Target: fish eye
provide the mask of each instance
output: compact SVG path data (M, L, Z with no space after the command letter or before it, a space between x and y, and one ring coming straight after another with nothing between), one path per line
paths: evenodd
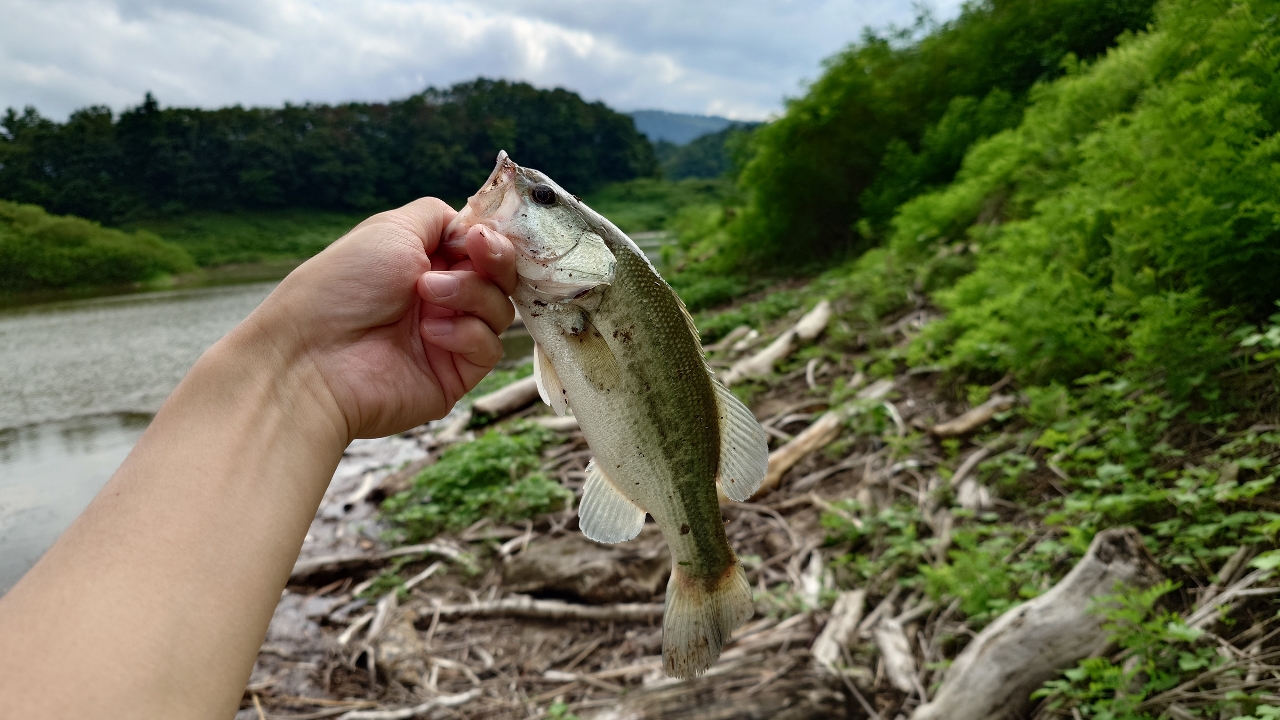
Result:
M556 196L553 190L548 186L544 184L535 186L531 192L532 199L539 204L546 206L554 205L556 201Z

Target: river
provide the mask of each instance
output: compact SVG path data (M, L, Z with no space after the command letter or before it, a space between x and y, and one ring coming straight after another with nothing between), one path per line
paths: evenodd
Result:
M83 509L119 465L148 424L152 415L203 351L243 319L269 294L277 282L138 294L44 304L0 311L0 594L7 590L37 559Z

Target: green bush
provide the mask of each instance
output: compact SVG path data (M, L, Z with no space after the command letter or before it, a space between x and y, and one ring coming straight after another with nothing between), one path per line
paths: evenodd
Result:
M551 431L531 423L517 425L508 431L492 430L474 441L456 445L443 452L438 460L415 478L410 489L388 499L382 508L391 522L400 527L409 540L426 539L442 531L460 530L485 517L502 522L509 522L565 508L573 502L573 494L537 470L541 461L540 450L555 437Z
M937 358L950 365L1015 375L1027 382L1069 380L1123 363L1137 372L1162 374L1176 395L1184 395L1231 359L1228 331L1243 319L1256 321L1268 313L1280 287L1280 144L1273 125L1280 116L1280 32L1269 19L1280 6L1261 0L1249 3L1203 1L1162 6L1154 32L1124 39L1108 56L1034 92L1022 124L974 146L954 184L906 203L895 218L891 246L898 257L919 262L958 240L979 250L974 271L934 297L949 316L926 331L913 359Z
M736 259L760 269L815 267L821 260L860 251L878 242L878 226L888 219L896 205L917 192L950 181L965 150L974 140L1015 124L1029 87L1062 73L1061 59L1072 57L1092 58L1105 50L1122 31L1143 29L1151 18L1151 0L988 0L966 4L958 19L932 29L926 21L916 28L867 37L827 62L823 74L800 98L789 101L784 116L755 130L740 181L751 200L733 230Z
M120 285L154 280L164 275L194 270L195 266L187 252L148 232L127 233L76 217L50 215L37 206L0 201L0 293L28 292L41 290Z

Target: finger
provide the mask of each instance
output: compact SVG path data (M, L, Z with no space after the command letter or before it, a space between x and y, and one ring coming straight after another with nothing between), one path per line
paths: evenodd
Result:
M401 207L374 215L357 225L355 229L376 225L390 226L403 233L418 240L428 255L434 253L439 245L444 230L457 213L444 202L435 198L421 198Z
M475 365L485 368L492 368L501 358L503 354L502 344L496 333L486 324L478 318L464 315L451 318L422 318L421 324L423 343L455 353Z
M476 271L488 277L507 295L514 293L516 282L515 249L511 241L505 236L487 227L477 226L468 232L466 239L468 254Z
M430 305L447 308L478 317L486 323L494 333L502 333L514 319L514 309L511 303L499 288L482 275L472 272L451 270L447 272L437 271L425 273L419 278L418 289L420 296Z

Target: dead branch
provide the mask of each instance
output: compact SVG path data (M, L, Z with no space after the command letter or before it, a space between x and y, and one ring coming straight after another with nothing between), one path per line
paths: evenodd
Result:
M290 582L299 582L311 577L353 571L377 566L395 558L423 554L433 554L456 560L461 557L462 551L457 548L441 543L430 542L425 544L401 547L375 554L349 553L321 556L297 561L289 577Z
M874 640L884 661L885 670L892 685L901 692L907 693L918 691L923 698L925 692L917 686L917 672L915 660L901 622L894 618L883 617L872 630Z
M752 499L760 498L770 492L778 486L783 475L807 455L828 445L838 437L843 423L847 416L840 410L825 413L792 440L770 454L767 473L759 489Z
M485 395L477 399L472 405L473 412L495 417L501 417L521 409L536 400L539 396L535 379L531 376L509 384L498 390Z
M857 627L862 617L865 603L865 590L855 590L841 592L832 608L831 616L812 646L811 651L815 660L830 671L835 672L835 663L843 657L842 648L848 647L856 637Z
M437 708L443 707L448 708L458 707L479 697L484 691L480 688L475 688L467 692L453 695L441 695L417 706L396 710L361 710L349 712L341 716L338 720L405 720L422 716Z
M803 317L792 327L777 337L773 342L757 353L736 363L722 375L721 380L728 387L750 377L764 377L773 371L774 365L779 361L791 355L797 347L797 342L809 342L816 338L825 328L831 317L831 307L829 301L823 300Z
M609 622L645 622L661 618L664 610L664 603L623 603L611 605L593 606L570 603L558 600L545 600L524 596L513 596L497 600L467 604L441 605L438 609L439 616L447 618L466 615L477 616L499 616L520 617L551 620L585 620Z
M1089 609L1096 598L1114 593L1117 584L1148 588L1160 578L1159 570L1135 528L1114 528L1098 533L1085 556L1056 586L1044 594L1004 613L974 638L952 664L933 701L917 708L911 720L971 720L1015 717L1026 704L1030 693L1059 671L1106 647L1108 642L1101 615Z
M997 412L1005 411L1012 407L1015 400L1014 396L1000 395L991 398L977 407L950 421L936 425L929 432L940 438L954 437L969 434L989 422Z
M579 423L576 417L570 413L563 416L540 416L532 419L533 422L556 432L561 432L565 433L575 431L579 429Z

